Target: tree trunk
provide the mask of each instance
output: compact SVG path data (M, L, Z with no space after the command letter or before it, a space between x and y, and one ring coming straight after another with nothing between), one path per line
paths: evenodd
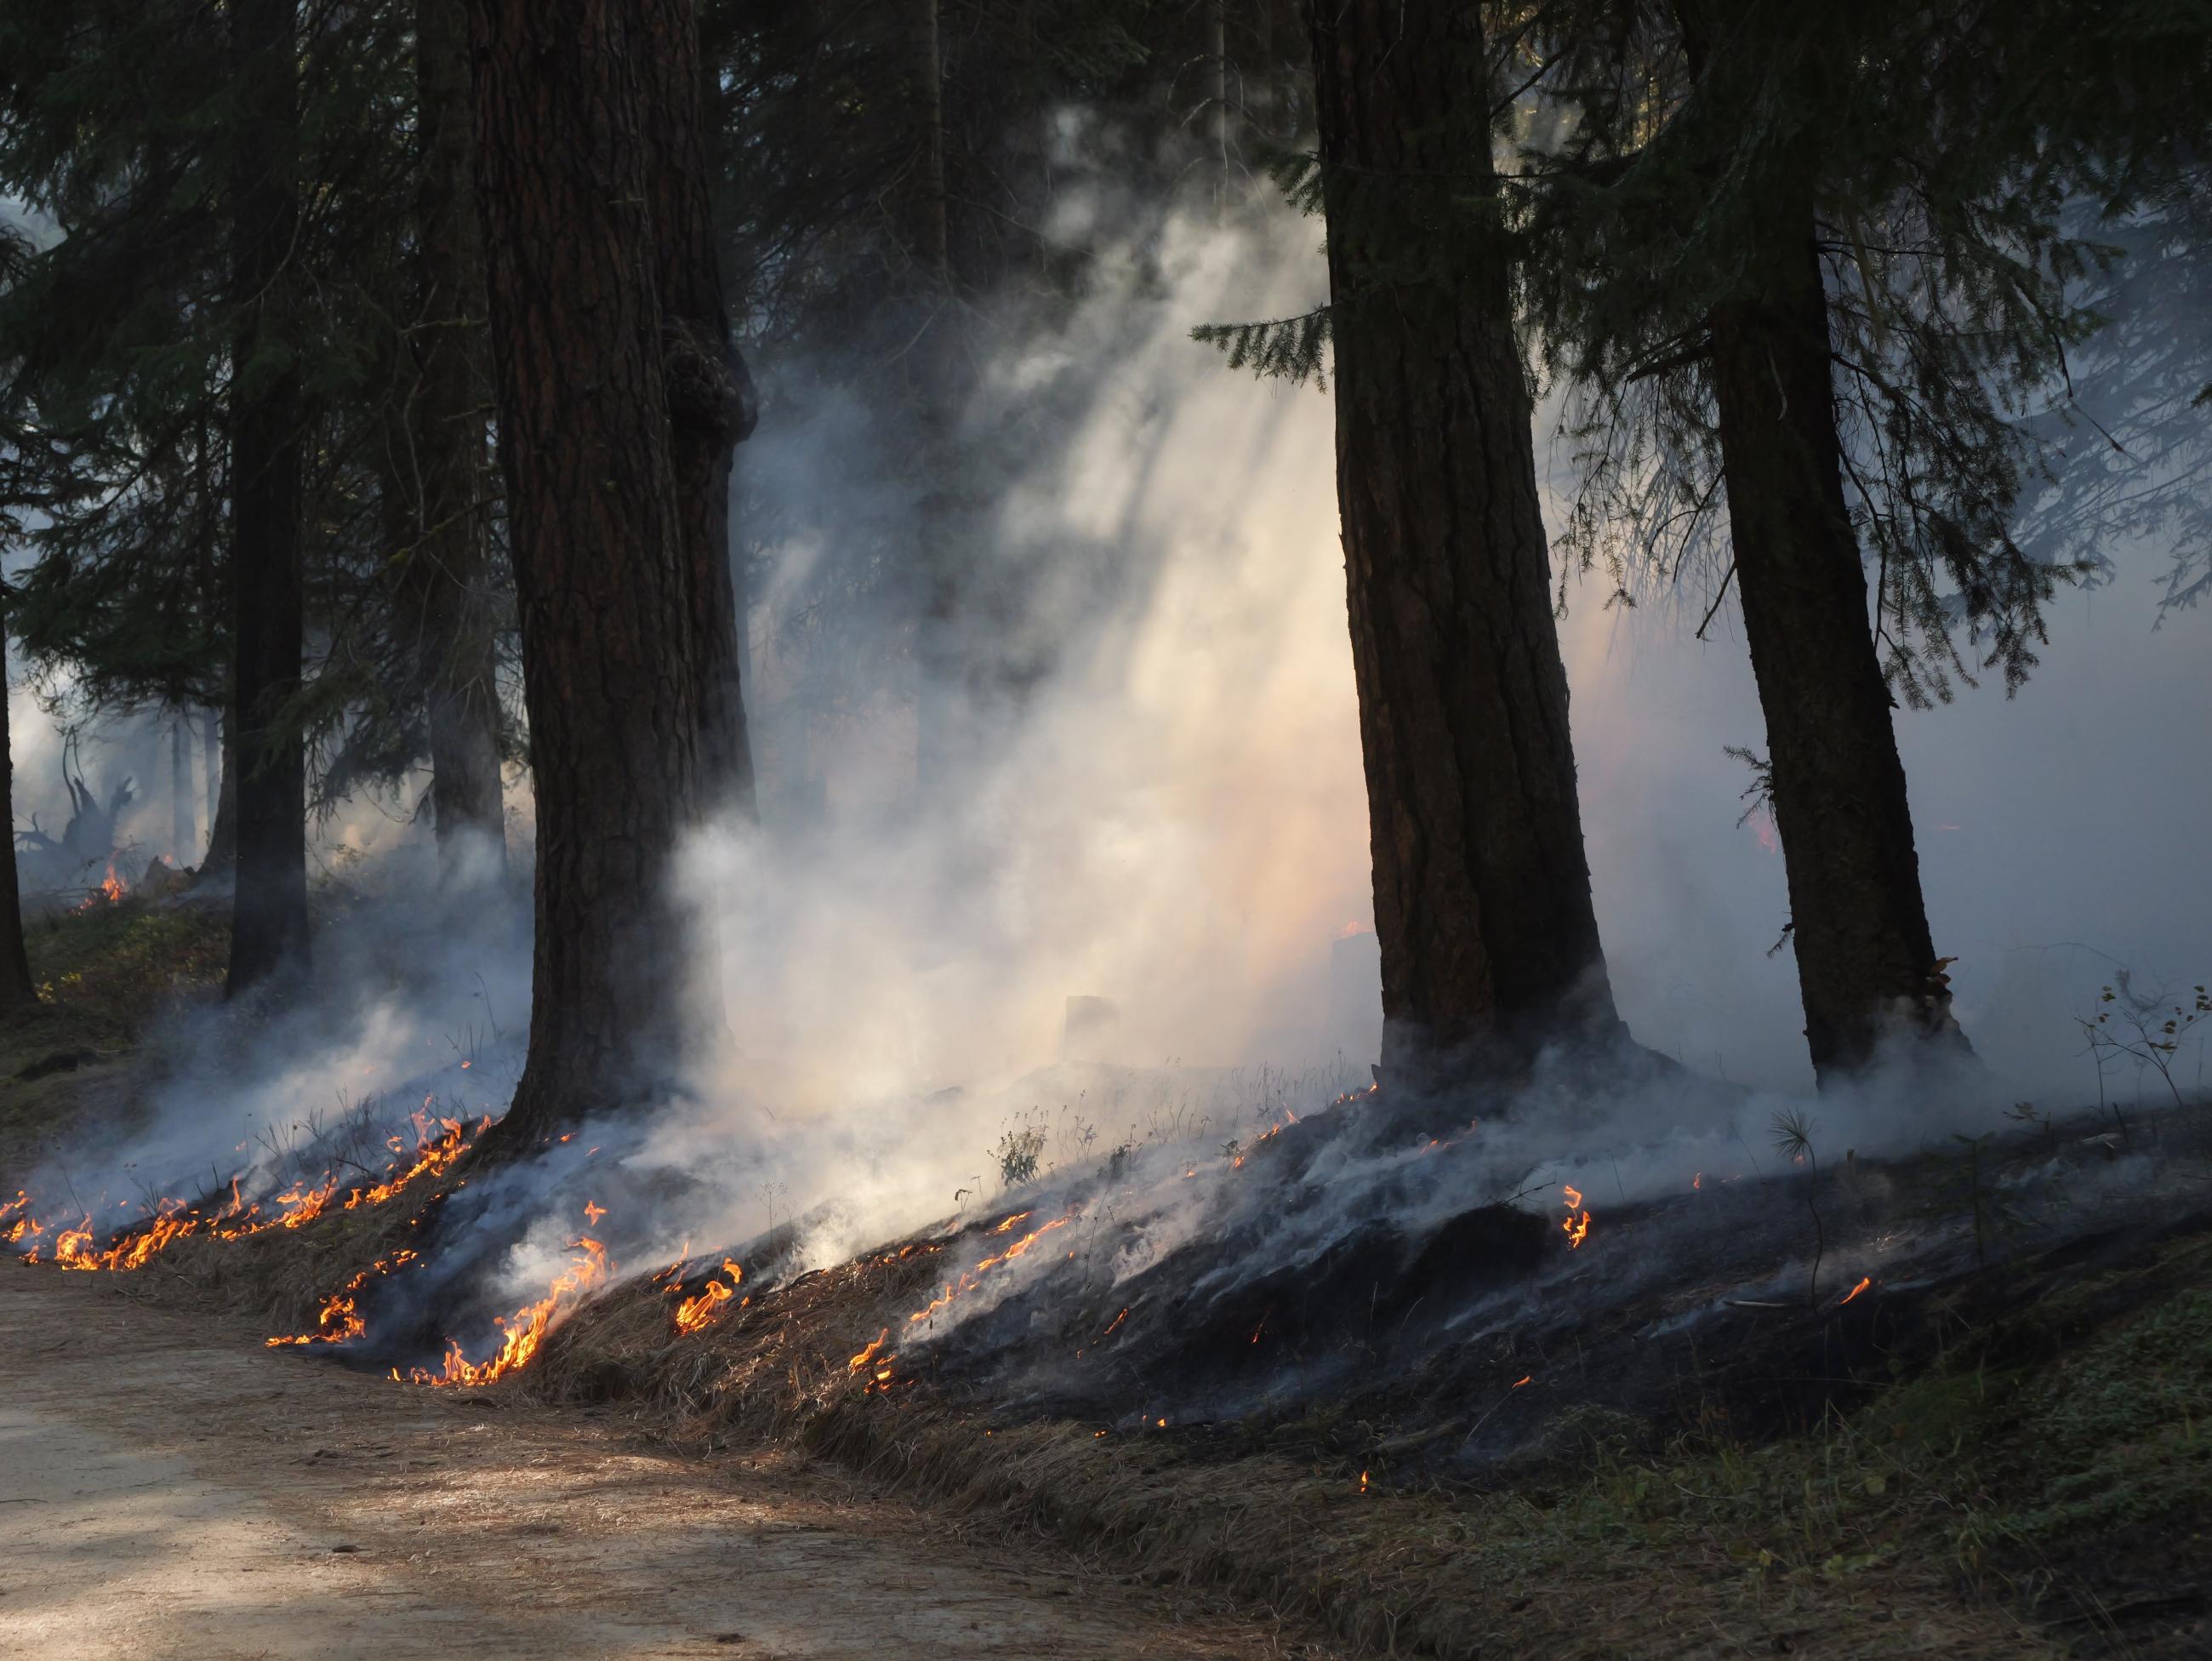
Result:
M237 768L237 878L227 994L234 997L259 985L295 989L308 967L304 750L299 733L286 731L283 709L301 686L303 592L301 557L302 407L286 298L300 215L295 178L298 102L295 0L237 0L231 12L235 75L244 125L235 137L234 294L241 310L234 351L233 392L233 583L235 608L233 757Z
M1738 592L1766 727L1771 803L1783 850L1810 1057L1824 1086L1867 1065L1886 1031L1916 1033L1962 1055L1968 1048L1951 1014L1948 983L1936 960L1922 892L1904 770L1896 747L1893 712L1869 618L1864 562L1848 513L1834 397L1827 297L1818 254L1812 190L1782 175L1748 229L1737 299L1709 318L1711 358ZM1678 0L1677 15L1693 73L1712 63L1717 43L1742 26L1741 1Z
M756 812L754 768L743 692L741 632L744 619L736 589L730 542L730 493L735 447L751 433L758 415L755 389L733 338L724 296L710 212L710 144L694 0L647 0L642 8L643 94L647 120L649 191L663 321L673 472L694 599L693 626L700 653L697 689L702 806L730 807L750 818Z
M186 735L188 716L179 709L173 720L171 739L171 776L173 813L171 862L180 868L190 863L191 855L197 851L198 836L195 794L191 781L190 753Z
M1808 199L1793 212L1761 220L1771 238L1755 258L1765 301L1733 304L1711 317L1711 359L1737 581L1748 648L1765 718L1771 803L1786 868L1794 944L1813 1065L1824 1085L1868 1063L1887 1027L1939 1036L1965 1049L1949 1010L1923 903L1904 771L1896 745L1891 704L1867 615L1868 593L1861 552L1847 513L1833 402L1826 307Z
M916 429L913 463L920 476L915 526L916 660L916 771L918 788L936 789L958 768L964 751L958 732L970 683L960 636L962 591L953 520L953 480L961 465L951 442L957 405L951 384L957 361L953 317L939 0L906 0L904 16L909 131L915 155L914 172L900 197L909 265L907 293L915 314L916 333L903 357Z
M1473 195L1493 195L1479 13L1446 0L1347 0L1315 10L1313 26L1333 311L1339 496L1372 838L1389 1079L1419 1081L1519 1062L1545 1042L1568 1035L1608 1043L1620 1036L1595 925L1576 790L1565 676L1550 599L1550 569L1534 478L1530 394L1512 328L1505 259L1498 246L1445 232Z
M442 879L451 880L489 851L500 865L505 858L493 605L488 591L489 536L486 435L489 388L483 362L483 252L477 207L465 0L417 0L416 65L422 151L416 201L418 317L412 341L418 390L409 408L419 490L403 582L404 603L413 616L433 776L431 799Z
M634 8L610 0L471 0L479 200L485 229L496 399L521 635L538 825L532 999L528 1057L509 1113L493 1136L508 1153L524 1152L587 1113L637 1106L658 1096L678 1062L689 954L672 887L678 840L695 818L698 787L698 657L690 572L673 477L648 182L653 171Z
M204 876L228 873L235 861L235 772L232 763L228 721L221 712L210 710L204 718L202 733L206 776L208 816L210 827L207 848L198 868Z
M1213 215L1217 225L1226 218L1230 193L1230 63L1227 43L1226 0L1210 0L1209 39L1212 64L1212 109L1211 124L1215 158L1215 182Z
M0 855L0 1016L34 1007L38 1001L26 951L14 832L11 744L4 666L5 620L0 620L0 814L4 814L7 834Z

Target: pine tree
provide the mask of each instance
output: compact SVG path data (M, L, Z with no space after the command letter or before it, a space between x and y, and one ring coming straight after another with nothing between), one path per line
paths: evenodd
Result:
M470 0L479 185L484 217L500 441L518 593L538 820L532 998L528 1059L496 1145L513 1154L586 1114L649 1102L680 1064L687 994L674 859L701 793L699 687L705 664L675 470L653 202L660 143L643 89L683 84L683 75L644 59L671 44L615 0Z
M300 691L305 620L302 497L307 418L298 362L304 344L293 326L294 252L300 224L296 8L294 0L240 0L230 13L234 79L242 106L234 155L231 206L232 295L239 309L230 401L234 671L231 710L237 731L237 878L227 994L233 997L264 985L290 992L308 970L305 759L301 738L286 720L286 704Z
M1529 388L1512 323L1510 276L1492 161L1487 56L1478 9L1439 0L1354 0L1314 10L1312 35L1320 132L1317 188L1327 217L1340 503L1373 843L1376 929L1382 951L1385 1074L1394 1083L1517 1063L1554 1040L1612 1044L1620 1034L1600 946L1583 847L1545 532L1536 492ZM1291 331L1293 356L1311 336Z
M1545 98L1516 192L1529 243L1525 285L1551 366L1581 390L1583 489L1566 538L1583 559L1660 566L1724 545L1767 721L1762 770L1783 844L1811 1056L1824 1081L1864 1066L1892 1029L1963 1050L1926 917L1892 717L1892 697L1927 703L1986 668L2017 688L2034 665L2045 604L2070 570L2035 559L2014 536L2013 512L2033 456L2014 411L2058 372L2090 325L2065 292L2095 258L2058 232L2057 193L2012 164L1944 141L1972 119L1976 92L1957 73L1978 47L1977 15L1894 4L1803 9L1729 0L1564 1L1536 10L1529 36ZM1727 538L1710 515L1724 501Z

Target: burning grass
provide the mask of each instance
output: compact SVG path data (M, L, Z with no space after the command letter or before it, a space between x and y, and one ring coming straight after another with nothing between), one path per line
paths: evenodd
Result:
M1406 1135L1366 1092L1220 1153L1120 1151L1093 1172L1036 1184L1003 1210L805 1273L793 1229L623 1281L582 1158L555 1192L572 1253L537 1298L483 1309L492 1249L447 1213L471 1177L451 1129L423 1127L384 1172L218 1206L149 1250L165 1220L66 1255L198 1289L265 1321L270 1346L392 1366L401 1380L616 1407L643 1427L696 1448L773 1441L832 1457L985 1523L1051 1528L1141 1576L1228 1588L1378 1654L1691 1655L1731 1652L2027 1657L2081 1636L2148 1655L2199 1653L2212 1573L2186 1555L2212 1522L2203 1425L2212 1407L2212 1223L2169 1204L2193 1150L2182 1123L2083 1137L2058 1130L1877 1168L1852 1158L1769 1178L1684 1170L1678 1192L1656 1199L1586 1193L1599 1171L1547 1175L1505 1200L1477 1198L1483 1124ZM1329 1221L1320 1165L1369 1160L1358 1223ZM2096 1194L2102 1168L2155 1166L2164 1198ZM1206 1226L1147 1240L1146 1206ZM1397 1202L1441 1194L1460 1208L1402 1221ZM456 1296L392 1297L435 1274ZM607 1192L615 1225L650 1208Z

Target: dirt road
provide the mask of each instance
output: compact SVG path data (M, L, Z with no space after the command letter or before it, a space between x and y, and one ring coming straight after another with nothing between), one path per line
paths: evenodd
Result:
M271 1352L237 1325L146 1306L108 1276L26 1269L9 1262L0 1273L0 1655L221 1661L289 1657L769 1658L1256 1658L1289 1652L1270 1631L1201 1615L1078 1566L1041 1544L962 1542L942 1518L882 1498L845 1475L765 1455L708 1465L653 1451L611 1421L514 1407L362 1377L295 1352Z

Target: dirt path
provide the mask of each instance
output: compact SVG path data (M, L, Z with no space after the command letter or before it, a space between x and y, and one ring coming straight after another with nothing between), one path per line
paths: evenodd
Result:
M1037 1546L961 1542L942 1518L879 1498L844 1475L768 1456L707 1465L645 1449L612 1422L392 1384L293 1353L270 1352L234 1324L146 1306L107 1277L28 1269L0 1264L0 1655L239 1661L263 1657L769 1658L1254 1658L1293 1652L1269 1631L1194 1615Z

